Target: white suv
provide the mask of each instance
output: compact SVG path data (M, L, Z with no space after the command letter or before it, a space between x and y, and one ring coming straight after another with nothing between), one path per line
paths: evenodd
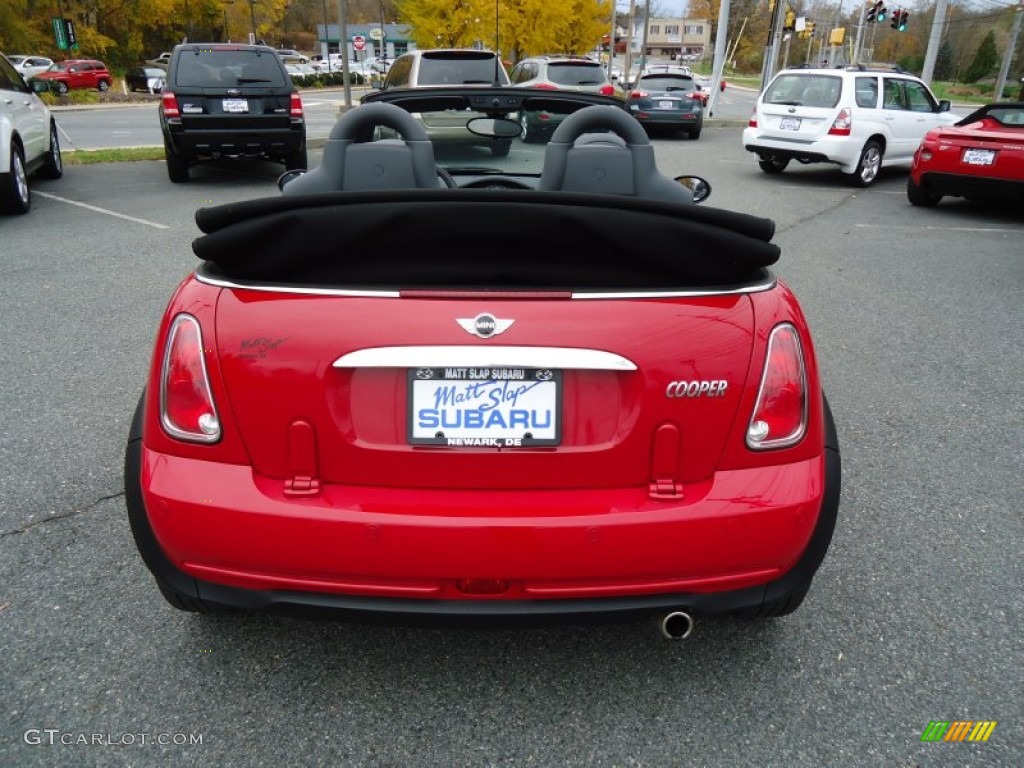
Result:
M19 214L28 212L32 203L27 177L35 171L45 178L57 179L62 175L63 168L56 125L48 109L35 92L44 91L50 87L45 80L33 80L30 86L7 59L0 53L0 211Z
M836 163L855 185L864 187L873 184L881 167L910 164L914 153L926 133L933 128L955 122L959 118L949 112L950 101L937 101L926 85L917 77L898 71L874 71L858 66L844 69L793 69L780 72L759 97L742 139L744 148L758 155L760 168L767 173L780 174L793 159L805 164L823 162Z

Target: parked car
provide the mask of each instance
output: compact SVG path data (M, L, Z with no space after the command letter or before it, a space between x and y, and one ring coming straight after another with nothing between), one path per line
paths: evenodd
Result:
M59 93L66 93L71 89L88 88L103 91L109 90L113 78L102 61L87 59L77 59L58 62L52 65L49 69L34 76L35 78L49 81Z
M168 175L172 182L186 182L189 178L189 168L197 162L224 157L258 157L283 163L287 169L305 168L307 162L305 118L301 99L282 61L274 49L264 46L210 43L189 43L175 47L167 72L167 84L162 93L160 116Z
M796 69L781 71L760 95L742 138L743 146L758 157L760 167L765 173L778 174L793 160L806 164L823 162L837 164L853 184L863 187L873 184L882 167L909 165L919 144L928 131L957 121L960 117L949 112L950 101L937 101L926 84L915 76L899 71L878 71L859 66L842 69Z
M286 64L290 63L299 64L307 64L311 61L308 57L294 49L277 49L278 54Z
M521 60L513 68L509 76L512 86L597 93L608 96L621 95L621 91L609 79L606 68L598 62L590 59L578 57L537 56ZM545 133L549 134L556 129L562 116L545 112L523 112L518 115L526 142L537 140Z
M27 80L34 76L51 68L54 64L53 60L45 57L37 56L15 55L8 55L7 59L23 77Z
M62 177L63 167L57 126L49 110L37 94L49 89L44 81L31 81L27 83L7 58L0 54L0 210L7 213L22 214L30 210L32 201L29 178L34 172L42 178L55 179Z
M141 91L151 93L160 93L165 85L167 74L166 69L154 66L136 67L127 71L125 77L125 84L129 91Z
M491 51L471 49L432 49L412 51L395 59L380 86L380 90L405 89L427 89L475 86L493 84L508 85L508 76L498 56ZM467 145L487 147L495 157L507 156L512 143L511 138L497 139L467 130L467 120L465 115L430 109L421 114L420 119L429 136L434 139L443 139L447 142L461 141Z
M169 64L171 56L171 52L162 52L160 55L152 59L144 61L146 65L161 67L165 69Z
M953 125L932 130L924 138L915 154L907 187L908 200L915 206L935 206L945 196L1024 202L1024 102L1003 102L985 105Z
M786 614L800 606L830 543L839 504L840 453L807 323L793 292L770 270L780 255L770 220L694 206L692 193L660 172L644 130L616 98L535 88L466 87L386 90L370 94L335 124L318 168L282 176L283 195L198 210L197 269L174 291L157 331L149 375L128 436L124 475L128 517L140 553L170 605L188 611L314 609L359 619L525 622L656 616L665 637L684 638L699 613L731 612L759 618ZM566 115L547 146L517 144L516 164L480 165L478 147L432 143L414 115L428 106L462 113L468 131L518 133L517 113L537 102ZM366 142L382 124L398 131L400 139Z
M411 51L399 57L391 64L381 85L381 89L459 86L467 86L496 83L500 85L508 85L508 76L498 56L491 51L471 49L430 49Z
M703 122L703 107L706 102L702 96L707 92L700 91L693 77L683 74L648 74L641 77L630 91L628 100L631 113L645 127L674 128L686 133L692 140L701 136Z

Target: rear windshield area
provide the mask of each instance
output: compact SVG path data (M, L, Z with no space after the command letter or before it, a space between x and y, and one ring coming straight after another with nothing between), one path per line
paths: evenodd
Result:
M561 63L557 62L548 63L548 79L556 84L572 86L595 85L605 84L605 77L602 68L599 64L591 64L572 62Z
M839 100L842 88L842 78L833 76L816 74L782 74L775 79L764 93L763 103L828 108L835 107Z
M655 91L671 91L692 92L697 90L695 81L691 78L683 76L646 76L640 78L639 83L645 89Z
M175 83L179 87L208 87L212 88L248 86L263 87L286 86L290 85L285 79L286 74L276 53L268 51L196 48L184 51L179 54Z
M417 85L451 85L490 84L495 81L496 55L483 51L478 52L468 51L466 52L447 52L436 54L424 53L421 59L417 79ZM498 64L498 83L508 84L507 76L503 68Z

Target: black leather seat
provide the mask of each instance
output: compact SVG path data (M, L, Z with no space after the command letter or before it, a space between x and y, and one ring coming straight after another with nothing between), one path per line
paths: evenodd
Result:
M660 172L656 166L653 148L642 126L629 114L613 106L589 106L567 117L556 129L548 145L538 189L545 191L562 191L635 196L668 201L692 202L692 195L689 190Z

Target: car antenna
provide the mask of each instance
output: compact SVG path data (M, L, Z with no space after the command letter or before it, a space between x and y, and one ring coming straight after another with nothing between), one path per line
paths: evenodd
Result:
M500 4L499 0L495 0L495 48L494 79L492 84L495 88L501 85L499 76L500 58L499 23Z

